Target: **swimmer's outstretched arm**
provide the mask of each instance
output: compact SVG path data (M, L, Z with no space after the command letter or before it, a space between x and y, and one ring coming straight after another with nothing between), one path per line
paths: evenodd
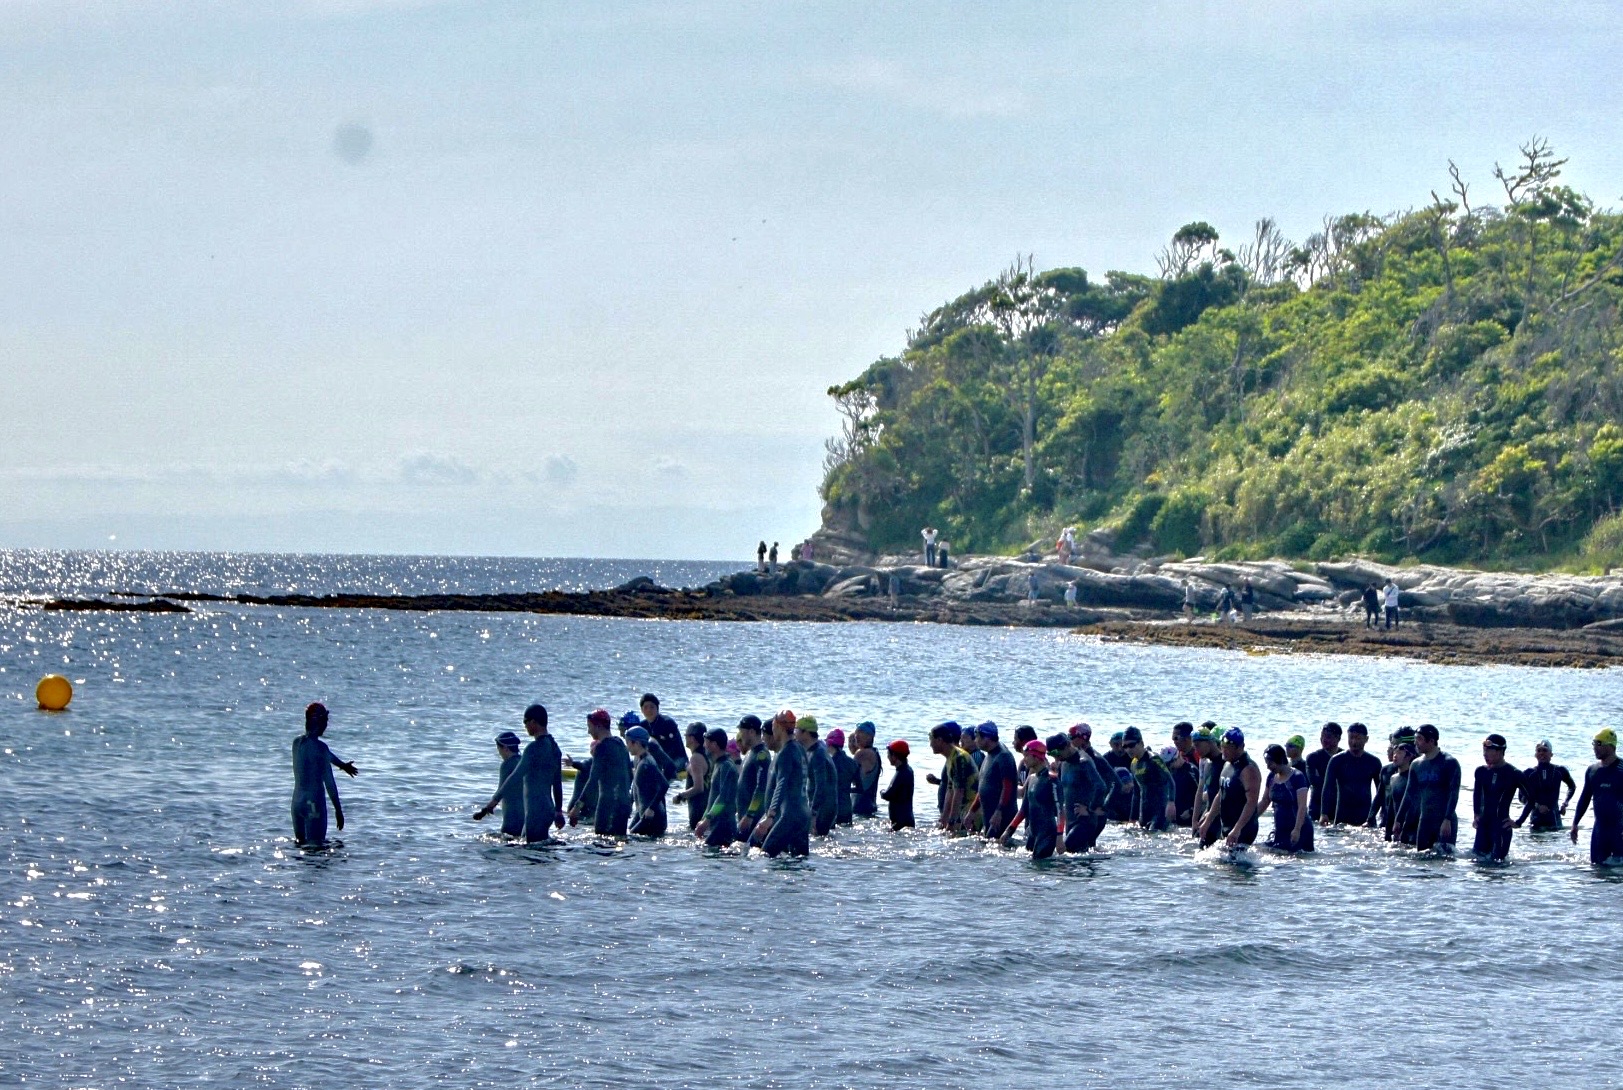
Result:
M358 769L356 765L352 763L344 761L328 748L328 755L331 765L340 769L348 774L349 776L354 777L358 775Z

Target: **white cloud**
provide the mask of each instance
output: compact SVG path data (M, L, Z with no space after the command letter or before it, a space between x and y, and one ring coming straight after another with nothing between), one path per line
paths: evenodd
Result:
M566 454L554 454L548 456L543 463L540 476L545 482L560 488L566 488L572 485L579 476L579 467L575 460Z
M477 483L481 476L481 472L456 456L430 451L419 451L406 455L399 460L397 467L397 477L403 484L435 487L460 486Z
M1017 90L980 85L953 75L923 75L898 62L870 57L825 70L820 74L823 81L837 88L887 98L912 108L954 119L1009 118L1026 113L1030 107L1029 97Z

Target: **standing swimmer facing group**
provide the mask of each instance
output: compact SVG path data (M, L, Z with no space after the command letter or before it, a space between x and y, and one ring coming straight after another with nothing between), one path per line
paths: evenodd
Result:
M293 740L292 747L294 782L291 810L295 841L302 846L318 846L327 842L327 799L331 800L338 831L344 828L344 815L332 770L335 766L354 778L358 773L357 767L333 754L322 738L328 726L329 716L327 708L322 703L311 703L305 710L305 732Z

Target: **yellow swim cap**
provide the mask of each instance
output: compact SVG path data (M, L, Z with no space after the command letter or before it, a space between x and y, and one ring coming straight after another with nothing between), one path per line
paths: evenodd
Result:
M794 724L796 729L815 734L817 734L819 729L818 721L811 715L801 716Z
M1613 746L1617 746L1617 735L1615 730L1611 728L1604 728L1594 736L1594 742L1598 744Z

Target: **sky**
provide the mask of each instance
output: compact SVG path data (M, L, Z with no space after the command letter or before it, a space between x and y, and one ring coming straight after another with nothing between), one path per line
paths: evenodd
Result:
M1204 218L1237 243L1266 215L1299 240L1330 214L1422 205L1457 161L1477 203L1496 203L1492 168L1538 134L1571 159L1565 178L1605 207L1623 203L1623 82L1614 77L1623 5L1459 3L581 3L376 0L0 0L0 547L748 558L757 540L799 541L817 527L824 441L839 425L825 391L900 347L920 316L1031 252L1039 265L1154 272L1154 255L1181 223Z

